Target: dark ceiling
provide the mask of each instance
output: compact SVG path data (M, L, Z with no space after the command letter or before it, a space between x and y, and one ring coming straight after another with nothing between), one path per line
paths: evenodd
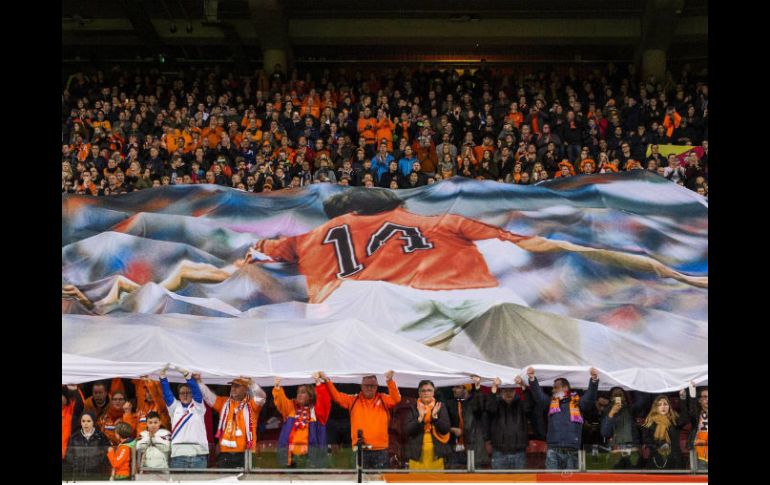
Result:
M185 59L189 61L240 58L255 62L262 58L258 39L240 39L236 34L225 40L205 39L161 39L146 20L165 20L174 19L192 22L205 20L204 0L62 0L62 26L75 24L98 26L63 35L63 60L135 59L156 56L161 49L168 57ZM515 19L531 18L548 19L637 19L641 22L647 0L358 0L354 1L324 0L278 0L287 19L347 19L370 18L399 19L420 18L459 21L500 18ZM554 45L553 41L535 42L531 40L518 41L505 45L485 43L483 39L465 44L460 41L416 44L413 39L404 39L403 45L391 45L384 49L378 48L374 29L370 40L351 44L317 45L312 42L293 42L294 61L303 62L321 59L386 59L456 58L465 57L510 58L512 54L523 61L530 59L570 61L584 59L625 60L634 57L634 44L605 39L573 45L566 41L561 45ZM251 18L248 0L218 0L217 17L222 25ZM679 39L671 45L671 52L683 58L706 56L707 42L703 39ZM684 0L682 18L708 15L707 0ZM122 19L131 18L133 28L102 27L104 19Z

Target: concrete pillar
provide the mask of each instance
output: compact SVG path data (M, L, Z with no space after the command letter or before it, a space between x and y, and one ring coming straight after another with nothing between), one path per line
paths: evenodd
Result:
M287 64L287 53L285 49L275 48L263 48L263 68L269 77L273 73L276 64L280 64L285 75L288 71Z
M647 49L642 52L642 57L641 62L642 66L642 79L647 80L653 75L658 82L665 81L667 59L666 54L666 50L662 49Z

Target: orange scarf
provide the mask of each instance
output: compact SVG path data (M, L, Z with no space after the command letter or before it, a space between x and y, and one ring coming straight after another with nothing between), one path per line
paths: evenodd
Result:
M432 412L436 404L435 397L428 405L424 404L419 399L417 404L418 408L422 407L425 411L424 420L424 433L431 433L437 440L443 444L446 444L449 440L450 436L449 433L443 434L438 433L436 429L431 423L432 416Z

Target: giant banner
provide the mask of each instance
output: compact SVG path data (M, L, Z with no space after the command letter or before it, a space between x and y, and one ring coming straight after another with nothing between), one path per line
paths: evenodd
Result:
M512 382L514 375L532 364L543 378L566 376L578 386L586 384L590 365L600 369L603 387L615 385L652 392L680 389L690 380L707 383L708 202L703 197L646 171L583 176L528 186L455 178L417 189L401 190L352 188L326 184L257 195L212 185L172 186L104 198L64 194L62 201L62 323L63 383L155 372L167 362L202 371L212 382L236 375L251 375L269 385L275 375L299 379L321 369L343 381L393 368L405 386L425 374L441 385L464 381L470 373Z

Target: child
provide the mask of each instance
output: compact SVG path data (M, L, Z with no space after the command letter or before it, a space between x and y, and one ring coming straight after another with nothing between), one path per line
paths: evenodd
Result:
M112 467L112 474L111 479L118 480L129 480L131 477L131 450L135 445L135 441L131 437L133 430L129 424L124 422L119 422L114 430L120 441L116 452L115 448L111 446L108 450L107 456Z
M159 413L152 411L147 414L146 419L147 430L141 432L139 439L136 445L137 451L144 451L141 463L143 468L150 469L164 469L168 468L168 454L170 450L171 440L171 433L167 430L161 428L161 419Z

